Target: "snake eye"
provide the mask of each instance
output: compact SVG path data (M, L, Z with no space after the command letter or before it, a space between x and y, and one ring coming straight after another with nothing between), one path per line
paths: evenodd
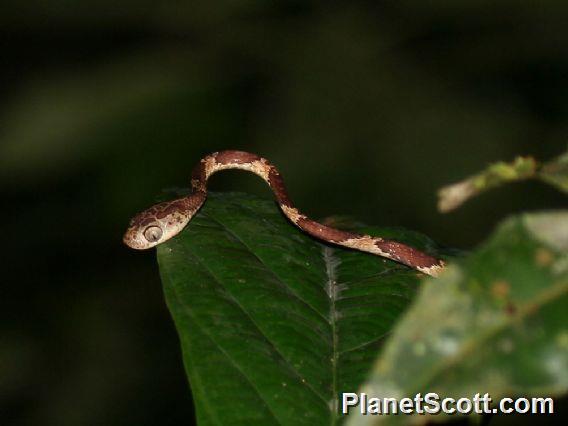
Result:
M162 229L158 226L153 225L146 228L143 233L144 236L147 241L152 243L157 241L160 240L163 234Z

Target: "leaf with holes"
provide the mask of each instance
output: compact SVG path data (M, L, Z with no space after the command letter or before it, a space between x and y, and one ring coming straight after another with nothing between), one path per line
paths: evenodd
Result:
M425 281L415 302L395 329L362 391L370 398L414 398L416 394L436 393L442 398L471 398L488 393L494 402L492 408L479 404L487 410L496 408L498 398L518 396L544 398L568 392L568 236L568 211L523 214L505 221L489 241L463 260L451 265L439 279ZM351 425L388 424L412 424L420 422L451 420L451 416L418 417L389 415L385 416L362 415L359 406L349 417ZM428 410L436 407L429 405Z
M363 381L384 339L415 293L420 281L420 274L397 263L368 254L323 244L304 234L285 219L275 203L242 194L211 194L206 204L179 236L159 246L158 256L167 302L173 316L181 341L184 361L194 399L199 424L259 424L308 425L339 424L342 419L336 414L337 393L356 390ZM435 246L427 237L407 231L368 227L359 230L395 239L436 254Z

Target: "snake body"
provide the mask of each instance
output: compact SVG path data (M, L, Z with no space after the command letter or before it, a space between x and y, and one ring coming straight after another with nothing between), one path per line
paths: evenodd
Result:
M396 261L428 275L437 276L444 268L444 262L408 245L396 241L340 230L314 221L303 214L292 204L279 171L264 158L248 152L230 150L213 153L201 159L192 171L191 180L192 191L190 195L177 199L157 204L138 214L132 219L123 239L124 243L132 248L141 250L151 248L168 240L180 232L203 205L207 196L207 182L210 176L219 171L229 169L245 170L260 176L271 188L282 211L290 221L303 231L316 238L326 242L366 252Z

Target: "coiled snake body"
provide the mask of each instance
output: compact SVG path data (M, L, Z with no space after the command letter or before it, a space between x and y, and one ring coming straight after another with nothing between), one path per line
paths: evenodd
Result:
M326 242L370 253L399 262L428 275L436 276L444 269L444 262L412 247L396 241L336 229L316 222L301 213L292 204L285 188L283 180L278 170L265 159L254 154L240 151L222 151L204 157L193 170L191 178L192 193L185 197L157 204L138 214L132 219L123 239L124 243L134 249L148 249L166 241L179 233L187 224L205 202L207 194L206 184L209 177L220 170L237 169L249 171L261 177L271 188L282 211L291 222L310 235Z

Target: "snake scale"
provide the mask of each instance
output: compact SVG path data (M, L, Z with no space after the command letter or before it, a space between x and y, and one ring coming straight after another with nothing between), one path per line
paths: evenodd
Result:
M132 248L141 250L148 249L164 242L178 234L187 224L205 202L207 195L207 182L210 176L219 171L229 169L245 170L260 176L271 188L282 211L289 220L304 232L322 241L366 252L396 261L428 275L437 276L444 268L444 262L408 245L395 241L346 231L327 226L312 220L300 212L292 203L285 188L283 180L278 170L264 158L248 152L229 150L214 153L203 158L193 170L191 177L192 194L181 198L157 204L138 214L132 219L123 239L124 243Z

